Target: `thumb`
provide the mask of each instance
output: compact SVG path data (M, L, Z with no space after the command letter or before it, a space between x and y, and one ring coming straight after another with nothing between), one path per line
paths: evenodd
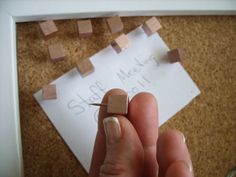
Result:
M142 176L144 156L142 145L134 128L127 118L120 116L115 117L108 117L103 120L104 129L106 136L106 154L104 162L100 169L99 177L127 177L125 176L133 177L137 177Z

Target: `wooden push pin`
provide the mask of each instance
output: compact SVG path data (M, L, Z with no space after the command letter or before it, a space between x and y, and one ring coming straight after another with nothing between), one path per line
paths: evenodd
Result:
M48 47L50 57L52 61L59 61L65 58L65 54L64 52L63 45L59 43L51 45Z
M47 39L55 34L58 30L58 29L55 24L53 20L47 20L49 21L41 22L40 21L39 25L43 34L46 39Z
M184 52L182 48L177 48L172 50L171 50L167 52L168 58L171 63L178 62L179 62L183 59L184 55Z
M106 106L107 108L107 112L113 114L117 114L126 115L128 112L128 95L112 95L108 97L108 102L107 104L103 103L99 104L97 103L93 103L89 105L100 106Z
M156 17L152 17L143 24L143 29L148 36L149 36L156 32L162 27L158 20L157 21Z
M118 114L122 114L124 115L128 113L128 95L112 95L108 97L108 103L107 112L109 113Z
M79 36L82 37L88 37L92 35L93 31L91 20L80 20L76 23L78 24L78 28Z
M113 41L112 41L111 45L117 53L119 53L123 50L127 48L128 48L129 44L129 42L128 37L124 34L121 35Z
M123 30L124 26L120 17L119 16L115 16L107 19L107 23L111 33L114 34Z
M44 100L57 99L56 85L54 84L50 84L52 85L47 85L43 86L42 91L42 95Z
M91 61L89 60L91 59L84 59L86 60L79 61L77 64L77 68L80 73L82 77L84 77L92 73L93 71L94 73L94 67Z

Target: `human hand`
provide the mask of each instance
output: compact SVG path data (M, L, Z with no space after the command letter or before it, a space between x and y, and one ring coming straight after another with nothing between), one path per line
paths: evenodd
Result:
M170 130L158 135L158 112L155 97L148 93L140 93L133 97L129 104L129 111L127 117L119 115L111 115L107 113L105 107L100 108L98 123L98 130L95 142L92 160L89 173L89 177L193 177L192 162L187 147L185 143L185 139L182 133L178 131ZM125 92L119 89L113 89L106 93L103 99L102 103L107 103L108 95L119 94L124 94Z

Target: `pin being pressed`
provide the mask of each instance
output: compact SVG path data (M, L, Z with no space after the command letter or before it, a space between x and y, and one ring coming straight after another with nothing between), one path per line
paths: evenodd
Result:
M89 105L98 106L103 106L107 107L107 113L116 114L126 115L128 112L128 95L124 95L126 94L122 95L112 95L108 97L108 103L92 103Z

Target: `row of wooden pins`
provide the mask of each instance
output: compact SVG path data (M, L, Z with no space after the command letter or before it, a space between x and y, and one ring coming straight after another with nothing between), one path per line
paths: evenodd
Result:
M50 45L48 48L51 60L55 61L59 61L65 58L65 54L64 49L62 44L58 43ZM121 34L121 35L111 42L111 45L118 54L129 47L129 42L128 38L125 34ZM84 77L94 72L95 68L89 58L81 60L77 64L77 68L80 73L82 77ZM158 20L154 17L152 17L145 22L142 26L142 28L147 35L150 36L161 28L161 25ZM55 24L53 20L49 20L44 22L39 23L41 29L46 39L54 35L58 30L57 26ZM77 22L79 35L82 37L86 37L90 36L93 32L91 20L80 20ZM115 16L107 19L107 23L112 34L122 31L124 27L120 17L119 16ZM180 62L183 57L183 50L179 48L167 51L168 60L172 63L175 62ZM56 85L47 85L43 87L43 99L56 99ZM90 105L99 106L106 106L103 104L94 103Z

